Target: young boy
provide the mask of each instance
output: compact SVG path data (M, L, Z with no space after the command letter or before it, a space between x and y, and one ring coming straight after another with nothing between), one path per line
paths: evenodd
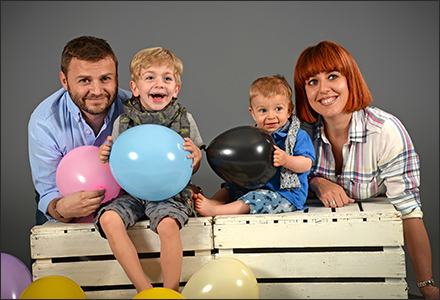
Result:
M250 190L223 182L221 189L210 200L198 193L194 195L196 210L203 216L209 216L239 214L252 214L293 212L298 209L303 209L308 193L308 184L307 177L315 156L314 148L310 138L306 132L299 128L299 120L292 114L294 106L292 102L292 89L283 76L277 75L268 77L261 77L254 81L249 90L250 112L258 127L270 133L276 142L273 158L273 165L280 168L271 180L262 188Z
M148 201L140 200L124 191L117 197L101 206L96 212L94 225L103 237L107 238L114 255L137 290L139 292L152 287L144 273L135 248L127 233L126 229L132 226L142 218L148 217L150 221L150 228L159 235L161 246L161 252L160 257L164 287L178 291L183 257L182 246L180 238L180 230L191 215L195 215L190 184L188 184L180 193L164 201ZM192 152L187 157L192 160L193 174L198 170L202 156L199 148L203 142L196 124L191 114L181 105L176 100L181 87L181 77L183 70L182 62L170 51L161 47L140 50L132 59L130 69L132 79L130 86L134 96L123 103L124 113L115 120L112 135L107 138L107 143L101 146L99 153L100 161L104 163L108 161L112 144L116 137L125 130L140 124L158 124L166 126L177 132L184 138L183 149Z

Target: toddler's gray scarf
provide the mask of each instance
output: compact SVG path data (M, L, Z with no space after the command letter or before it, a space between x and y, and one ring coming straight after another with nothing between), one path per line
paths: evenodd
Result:
M296 173L284 167L281 167L280 175L280 189L291 190L295 189L299 189L301 186L300 182ZM285 142L285 152L290 155L293 155L293 151L295 144L298 131L300 127L300 122L296 116L292 116L291 121Z
M190 127L187 115L187 111L185 107L181 106L174 97L166 107L159 111L151 111L144 108L140 102L139 97L133 97L124 102L123 107L124 112L120 119L119 130L119 134L128 129L137 125L146 124L156 124L165 126L173 130L178 133L183 137L190 137Z

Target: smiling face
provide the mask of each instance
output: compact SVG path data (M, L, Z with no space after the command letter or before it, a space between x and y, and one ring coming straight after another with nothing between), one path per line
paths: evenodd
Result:
M98 115L107 113L108 109L117 97L118 80L117 75L116 65L110 56L95 62L84 60L80 60L76 58L72 58L67 73L60 72L60 79L63 86L69 93L73 101L85 115Z
M174 68L169 65L153 65L146 68L142 68L140 75L137 79L130 82L130 86L135 97L139 97L142 104L146 109L156 111L161 110L167 106L173 98L176 98L180 90L181 85L177 83L174 73Z
M251 102L251 106L249 110L258 127L270 133L275 131L281 127L285 125L293 110L293 107L290 100L283 94L278 94L274 96L269 97L265 97L259 94L252 98Z
M346 114L348 113L343 111L347 103L349 94L348 86L346 77L336 71L331 72L323 72L311 77L306 80L305 89L308 101L311 107L319 114L326 118L334 118L342 114Z

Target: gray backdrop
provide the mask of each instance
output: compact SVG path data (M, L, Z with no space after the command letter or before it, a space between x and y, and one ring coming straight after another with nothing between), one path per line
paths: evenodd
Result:
M119 60L120 87L129 89L129 63L134 54L145 47L164 46L177 54L184 63L183 84L178 98L194 115L206 145L225 130L242 125L254 125L248 110L248 89L253 80L260 76L282 74L293 84L293 70L300 52L308 46L323 40L332 40L342 45L354 56L374 97L373 104L396 115L404 123L412 138L421 160L421 194L425 223L432 244L434 281L439 282L439 170L439 3L435 1L312 2L282 1L205 2L81 1L1 1L1 251L14 255L30 266L29 232L34 223L35 203L28 158L27 137L27 125L30 114L41 101L60 87L59 77L61 52L67 41L81 35L92 35L106 39L113 48ZM213 196L221 181L210 168L204 155L201 168L194 178L194 182L202 186L208 197ZM411 263L407 254L407 277L410 287L410 293L419 295Z

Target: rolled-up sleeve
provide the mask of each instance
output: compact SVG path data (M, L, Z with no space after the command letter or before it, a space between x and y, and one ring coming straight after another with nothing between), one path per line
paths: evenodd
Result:
M47 207L52 200L61 196L56 185L56 171L59 163L63 156L56 141L60 139L60 137L56 136L57 132L51 125L42 118L38 118L32 115L28 125L28 136L29 158L34 186L36 190L40 195L40 200L38 204L38 209L45 213L49 220L54 221L54 220L47 212Z
M416 217L422 218L421 204L419 192L420 178L420 161L410 137L408 133L400 121L395 118L391 118L384 123L382 128L378 153L381 153L378 163L379 168L386 187L386 194L390 201L402 214L402 219Z

